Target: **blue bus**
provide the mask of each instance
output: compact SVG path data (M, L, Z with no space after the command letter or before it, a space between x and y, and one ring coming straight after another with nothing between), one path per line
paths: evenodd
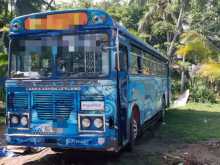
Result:
M32 14L19 17L13 19L10 24L9 69L9 73L8 78L5 83L7 107L6 113L7 119L6 139L8 144L13 145L20 145L32 147L50 147L54 150L60 150L73 149L118 152L121 148L126 147L131 150L137 138L148 123L154 119L162 119L165 111L165 107L169 105L169 65L168 60L152 47L132 35L123 27L112 19L112 17L102 10L94 9L75 10L53 11Z

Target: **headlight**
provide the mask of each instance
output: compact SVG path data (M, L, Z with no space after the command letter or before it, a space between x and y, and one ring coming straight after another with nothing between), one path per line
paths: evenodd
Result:
M14 115L12 115L10 120L11 122L11 124L15 124L15 125L19 123L19 117Z
M82 121L82 127L86 128L90 127L91 123L90 119L88 118L83 118Z
M100 118L96 118L94 121L94 126L97 128L102 128L103 126L103 120Z
M105 116L100 114L79 114L78 118L78 122L79 126L78 124L79 128L78 126L80 132L94 132L92 131L104 132L105 130Z
M28 118L26 116L22 116L20 120L21 125L23 126L27 126L28 124Z

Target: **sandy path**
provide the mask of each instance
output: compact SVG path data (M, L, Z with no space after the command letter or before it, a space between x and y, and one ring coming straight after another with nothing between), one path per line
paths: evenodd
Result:
M32 161L36 161L41 159L47 155L54 154L53 150L52 152L48 147L47 149L45 149L42 151L38 153L29 155L21 156L9 158L2 158L0 161L0 165L23 165L25 163Z

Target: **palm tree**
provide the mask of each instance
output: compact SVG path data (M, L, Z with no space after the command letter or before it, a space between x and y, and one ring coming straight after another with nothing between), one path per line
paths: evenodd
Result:
M183 67L186 60L189 62L202 66L199 70L199 74L203 77L205 77L209 79L209 80L214 79L220 78L220 69L218 69L219 65L218 62L209 62L211 58L216 60L217 61L218 57L217 52L210 44L209 40L207 40L205 36L197 32L193 31L183 33L180 37L180 41L181 45L177 48L176 54L181 57L182 57L182 62L180 63ZM181 92L183 92L185 84L185 73L188 68L181 67Z
M135 4L133 3L138 4L139 7L143 7L146 3L148 3L149 0L129 0L129 4Z
M45 0L16 0L15 5L15 15L18 16L31 13L36 12L38 12L44 10L53 10L55 9L54 4L55 6L55 0L49 0L51 1Z
M181 3L178 2L174 0L156 0L156 3L153 3L149 4L149 9L144 15L142 19L140 20L139 25L139 31L143 33L145 33L148 26L155 24L160 21L164 24L158 24L161 25L169 23L169 22L175 26L172 32L168 30L170 29L169 28L165 29L166 33L166 42L170 44L167 45L167 51L166 53L168 58L172 61L172 56L174 55L175 49L175 41L176 43L178 37L183 31L183 26L182 28L184 12L187 1L186 0L182 0ZM178 5L179 7L178 15L171 10L171 6L175 4L173 3L177 3L174 5ZM167 26L170 27L172 26Z
M5 44L4 42L5 36L8 30L7 28L2 28L0 31L1 36L0 41L0 100L2 100L4 96L4 91L3 87L5 76L6 78L7 71L8 61L8 57L6 51Z

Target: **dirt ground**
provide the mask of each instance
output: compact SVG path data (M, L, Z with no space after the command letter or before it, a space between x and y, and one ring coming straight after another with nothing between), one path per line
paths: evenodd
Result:
M123 151L117 156L110 155L105 153L87 152L56 153L47 148L37 153L28 154L26 153L22 153L18 156L9 158L5 157L0 159L0 165L19 165L23 164L28 165L36 165L40 164L47 165L45 164L56 165L96 165L135 165L133 164L140 165L220 165L220 141L215 140L202 142L194 144L190 144L184 143L178 140L179 139L165 138L161 137L156 131L152 133L153 132L148 131L144 136L140 138L135 147L134 151L130 153L125 151Z

